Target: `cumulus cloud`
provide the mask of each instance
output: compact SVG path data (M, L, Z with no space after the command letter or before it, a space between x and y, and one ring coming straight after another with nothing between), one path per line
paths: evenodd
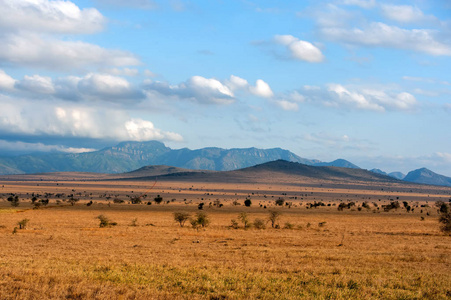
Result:
M131 77L139 75L139 70L134 68L108 68L110 69L105 69L104 72L112 75L121 76L129 76Z
M0 90L4 90L9 91L13 90L16 83L16 80L14 79L3 71L3 70L0 69Z
M99 74L91 73L82 78L78 83L78 88L79 92L86 96L92 96L97 97L104 100L135 99L141 99L145 97L143 92L133 87L126 79L119 77L106 74Z
M255 86L250 86L250 90L253 94L261 97L268 98L272 97L274 95L270 87L267 83L260 79L258 79Z
M35 97L50 99L59 99L75 101L78 100L90 100L113 101L123 100L128 101L134 101L144 99L145 95L143 91L134 86L124 78L107 74L89 73L83 77L71 76L56 78L54 81L52 78L38 75L28 76L27 74L22 80L15 80L3 72L3 76L13 83L15 88L16 96L25 93L31 93ZM0 72L0 78L2 75Z
M281 108L288 111L295 111L299 109L299 103L321 104L328 107L343 108L381 112L390 111L413 111L417 107L418 103L415 97L411 93L397 91L387 88L370 88L363 86L352 86L348 87L340 84L332 83L322 87L316 87L306 86L299 91L295 91L289 94L280 96L274 103Z
M400 5L382 4L381 8L383 15L388 19L396 21L400 23L410 23L428 21L437 21L437 18L431 15L427 16L418 8L413 6L407 5Z
M94 33L103 29L106 20L99 11L93 8L89 8L81 9L71 1L27 0L4 0L0 2L0 10L2 13L0 20L0 27L9 30L14 30L56 33L72 33L76 34L83 33Z
M394 48L417 51L437 56L444 55L448 56L451 55L451 45L445 44L435 37L437 32L432 30L422 29L403 29L396 26L392 26L379 22L374 22L362 29L360 28L322 28L321 33L327 38L332 40L350 44L374 47L383 47Z
M79 41L67 41L51 38L45 38L39 35L31 34L7 34L5 35L0 35L0 41L3 45L0 48L0 62L3 61L9 64L29 67L31 66L55 70L88 69L93 67L124 66L133 66L141 64L139 60L132 54L126 51L106 49L96 45Z
M322 62L324 60L324 56L319 48L318 48L309 42L301 40L291 35L276 35L273 40L278 44L286 46L290 54L290 58L298 60L301 60L309 62L314 63Z
M44 100L39 102L32 102L25 99L9 98L10 97L0 95L0 100L2 104L2 110L0 110L0 132L15 135L53 136L69 138L83 138L102 139L142 141L151 139L179 141L183 139L179 134L165 131L155 127L151 121L137 118L132 118L123 110L104 108L100 109L96 107L79 105L73 105L69 103L61 103L58 105Z
M29 92L35 94L53 94L55 91L52 80L50 77L45 77L37 75L29 76L26 75L22 80L17 82L16 87L18 89Z
M235 92L248 92L257 96L267 98L273 96L273 93L269 85L261 79L257 80L255 86L250 85L245 79L232 75L229 79L222 81L212 78L207 78L200 76L193 76L185 82L175 85L171 85L165 82L161 82L148 80L145 82L144 87L148 92L157 92L163 95L168 96L196 101L200 103L209 104L230 104L234 102L236 98Z

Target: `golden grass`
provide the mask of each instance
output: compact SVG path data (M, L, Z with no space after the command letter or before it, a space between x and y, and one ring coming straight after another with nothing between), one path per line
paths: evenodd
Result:
M126 201L125 194L137 194L145 191L149 183L131 182L92 183L80 182L41 183L33 182L6 182L1 193L20 192L23 198L29 198L31 193L58 192L72 193L72 188L87 196L73 207L64 202L58 205L52 197L50 207L33 210L29 200L14 209L4 199L0 204L0 299L265 299L449 299L451 295L451 238L439 233L436 210L431 203L431 195L415 192L415 195L364 190L309 189L280 186L228 185L176 183L161 183L147 200L159 193L167 200L177 198L174 202L158 205L109 204L100 194L118 194ZM336 211L337 198L346 198L383 204L396 196L405 201L411 196L422 205L428 200L431 208L415 208L414 213L408 213L403 209L389 212L373 209ZM269 209L277 209L282 213L279 223L282 228L287 221L294 225L294 229L272 229L268 223L266 229L230 229L230 222L241 212L247 212L251 220L258 218L267 220ZM173 220L173 211L183 211L195 214L202 197L206 203L204 211L211 218L211 226L198 231L186 226L182 228ZM286 199L297 194L294 207L275 207L273 201L280 195L280 191L287 191ZM100 229L98 217L101 213L119 225ZM321 200L332 205L307 210L305 203ZM31 220L27 229L12 233L18 222L26 218ZM246 208L241 204L249 193L253 202L252 207ZM218 198L225 205L219 208L208 204ZM88 208L85 204L92 197L95 203ZM240 199L241 206L232 205L233 199ZM268 210L258 206L259 202L268 205ZM437 191L437 198L443 198L445 194ZM301 200L301 196L314 191L310 195ZM135 218L137 226L131 226Z

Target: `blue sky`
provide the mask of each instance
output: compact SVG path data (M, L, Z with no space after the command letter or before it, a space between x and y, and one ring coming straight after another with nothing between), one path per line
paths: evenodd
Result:
M120 141L158 140L173 148L199 148L213 146L226 148L249 147L289 149L302 157L329 161L342 157L364 168L407 172L422 166L451 177L451 4L447 1L420 1L337 0L323 1L211 1L95 0L87 1L0 0L0 149L0 153L47 151L81 152L112 145Z

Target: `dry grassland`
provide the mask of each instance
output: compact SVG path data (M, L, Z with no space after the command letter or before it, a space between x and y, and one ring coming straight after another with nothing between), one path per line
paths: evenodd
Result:
M5 181L0 183L0 254L0 299L284 299L451 299L451 237L443 235L438 228L437 211L433 204L435 200L449 201L451 189L436 188L423 193L417 190L397 192L393 187L382 190L288 186L284 185L226 184L174 182L160 182L143 199L145 204L128 204L130 197L143 194L153 184L148 182L18 181ZM246 212L251 222L257 218L268 220L268 210L280 211L280 229L271 228L268 222L265 229L244 229L241 222L238 229L230 228L231 219L237 219L239 213ZM173 212L189 212L193 217L200 202L205 202L204 210L212 221L207 228L195 230L188 223L182 228L174 221ZM403 207L385 213L380 206L389 203L390 199L408 202L415 210L409 213ZM33 210L31 203L32 193L43 195L49 193L50 205ZM117 222L117 226L99 228L99 214ZM9 193L20 194L21 204L13 208L6 199ZM357 205L343 211L337 211L337 203L341 202L355 201ZM163 204L145 205L158 194L164 198ZM82 200L72 206L65 200L70 193ZM13 230L22 219L30 219L26 229ZM276 207L274 201L280 197L293 204ZM308 209L306 204L321 201L327 205ZM252 207L243 207L245 197L252 199ZM371 208L357 209L365 200ZM123 204L112 203L114 198L126 200ZM223 203L222 207L212 205L216 199ZM293 229L284 229L287 223L293 225ZM56 193L66 194L57 199ZM241 205L232 205L236 199ZM94 202L89 208L88 201Z

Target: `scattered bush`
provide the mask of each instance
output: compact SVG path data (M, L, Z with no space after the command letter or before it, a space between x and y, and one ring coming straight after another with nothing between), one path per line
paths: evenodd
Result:
M160 204L163 200L163 199L160 195L156 195L158 196L154 198L155 203Z
M199 211L200 210L203 210L204 203L202 201L198 206Z
M130 226L134 227L138 226L137 221L139 220L136 218L134 218L131 223Z
M79 199L77 199L72 196L68 199L68 200L71 205L74 206L77 201L78 203Z
M384 205L382 206L384 210L384 212L388 212L393 209L397 209L400 208L400 205L398 201L394 201L390 202L390 204L386 205Z
M115 226L118 224L115 222L110 221L107 217L103 215L100 215L96 218L100 220L100 224L99 227L102 228L108 227Z
M190 214L183 212L174 212L174 221L178 223L179 223L180 227L183 227L186 221L190 218Z
M239 226L237 221L234 219L233 220L232 218L230 227L234 229L238 229Z
M285 201L283 198L278 198L275 202L275 204L279 206L283 206L283 205Z
M293 229L294 227L294 225L292 223L288 222L287 221L284 225L284 229Z
M355 206L355 202L350 202L346 203L340 203L338 207L338 211L343 211L344 208L350 209L351 207Z
M117 198L116 197L113 201L113 203L120 204L126 202L124 200Z
M244 202L244 204L246 207L250 207L252 204L252 203L251 199L247 198Z
M131 205L132 204L141 204L142 202L141 197L139 196L135 197L130 198Z
M250 228L251 224L251 223L246 212L243 212L238 215L238 219L243 223L244 229L246 229Z
M445 203L446 209L443 209L443 212L440 213L439 221L440 225L440 229L443 233L451 235L451 213L449 207Z
M203 213L204 212L200 212L196 214L195 218L191 219L190 224L191 222L192 227L196 229L199 227L200 227L204 228L209 226L210 220L207 214Z
M14 207L20 206L18 205L20 204L19 197L16 195L12 195L7 198L7 200L12 203L10 204Z
M25 219L22 220L17 223L18 226L19 224L19 229L26 229L26 227L30 220L25 218Z
M265 229L266 225L264 221L264 220L257 218L256 218L253 223L254 227L257 229Z

